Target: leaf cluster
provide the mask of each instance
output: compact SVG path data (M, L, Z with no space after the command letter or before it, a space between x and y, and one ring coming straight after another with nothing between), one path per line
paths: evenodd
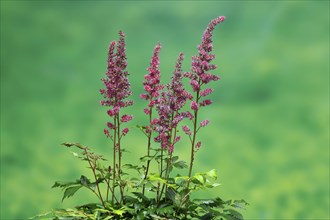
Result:
M89 219L93 220L120 219L134 219L138 220L147 219L201 219L244 220L239 210L244 209L248 203L243 200L229 200L225 201L218 197L214 199L192 199L191 194L198 191L210 189L221 185L215 182L217 178L216 170L213 169L207 172L200 172L190 177L177 175L174 177L165 178L151 172L146 179L141 176L144 172L145 167L142 165L124 164L123 167L123 175L128 177L116 180L116 185L121 184L126 187L126 193L123 199L122 203L117 202L113 206L109 200L104 201L104 205L101 203L88 203L74 208L64 209L59 209L32 217L35 219L51 219L55 220L66 219ZM62 189L63 193L62 201L75 195L80 189L85 188L100 198L97 192L97 185L106 184L112 179L111 170L102 165L100 161L105 161L102 156L94 154L90 149L79 144L64 143L63 145L69 147L75 147L81 151L79 153L73 152L74 156L90 164L92 171L94 170L97 178L93 181L84 175L74 181L68 182L55 182L52 188L58 188ZM186 169L187 167L184 161L179 160L178 155L171 158L162 158L166 160L172 159L170 169ZM141 163L150 160L161 160L157 156L157 149L154 156L146 156L140 158ZM129 170L135 170L139 175L139 177L132 177L132 175L126 175ZM159 196L160 191L159 186L164 186L164 196ZM147 192L146 194L141 193L142 186L146 186ZM189 188L186 187L189 183Z

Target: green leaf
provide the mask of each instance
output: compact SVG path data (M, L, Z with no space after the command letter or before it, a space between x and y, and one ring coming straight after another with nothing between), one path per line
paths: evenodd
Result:
M40 214L39 214L28 219L51 219L52 215L52 212L51 211L46 213Z
M146 196L139 192L132 192L132 194L133 194L139 198L144 202L149 202L149 200Z
M174 163L173 162L173 166L179 169L188 168L188 167L185 161L178 161Z
M67 147L70 147L74 146L80 149L84 149L82 145L78 143L70 143L67 142L60 144L63 145Z
M174 189L170 187L169 187L166 193L167 198L168 198L174 202L175 201L176 193Z
M81 181L71 182L62 182L56 181L52 187L53 188L59 187L60 188L65 188L70 186L79 184L80 182Z
M174 206L172 205L168 206L162 207L156 209L156 213L160 215L164 215L173 213L173 210Z
M243 216L242 215L242 214L237 211L233 209L227 209L226 212L226 216L228 220L244 220Z
M143 168L139 166L130 164L126 164L122 166L123 168L137 170L135 171L140 172L140 170L143 170Z
M178 161L179 157L178 156L174 156L173 158L172 156L172 163L174 163Z
M144 156L140 158L140 159L141 162L145 162L149 160L152 160L153 158L153 156Z
M152 175L148 175L148 180L151 181L158 181L162 183L166 183L166 180L160 177L159 174L156 174Z
M201 175L202 174L198 174L193 177L193 178L197 180L199 180L197 181L203 185L204 183L205 185L206 180L205 176Z
M249 205L249 203L248 203L244 200L243 199L241 200L234 200L232 204L230 205L233 207L240 209L245 209L247 205Z
M201 220L208 220L213 219L213 217L212 213L208 213L200 217Z
M90 185L90 181L86 176L82 175L81 175L80 179L80 183L84 186L88 187L89 183Z
M121 209L119 209L111 211L115 214L120 216L121 218L126 211Z
M67 198L71 197L72 196L82 187L82 185L78 185L76 186L71 186L65 189L63 198L62 199L62 203L64 199Z
M183 181L188 181L189 177L187 176L178 176L174 178L176 184L178 181L185 180Z
M71 152L74 157L78 157L79 159L79 154L75 152L71 151Z
M208 188L212 188L222 185L218 183L213 183L211 184L207 184L206 187Z
M206 175L212 178L217 179L217 176L216 171L217 170L213 169L208 172L206 172Z

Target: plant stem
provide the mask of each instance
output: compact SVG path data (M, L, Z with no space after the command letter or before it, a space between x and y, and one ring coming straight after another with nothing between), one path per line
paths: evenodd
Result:
M189 171L188 175L190 179L192 171L192 170L194 159L195 148L195 144L197 133L197 123L198 113L198 109L196 110L194 110L194 120L193 135L191 149L191 153L190 162ZM196 98L196 102L198 105L199 99L199 89L197 92ZM187 188L189 188L189 184L190 182L188 179L188 184Z
M160 167L160 178L162 177L163 171L163 153L164 149L162 148L161 147L161 152ZM160 184L158 181L157 192L157 202L161 201L160 200Z
M112 206L114 205L115 191L115 187L116 171L116 128L117 130L116 123L116 117L114 117L114 125L115 127L114 132L113 149L113 175L112 192L112 201L111 199Z
M106 180L107 186L106 201L109 201L109 192L110 190L112 194L113 193L111 188L110 185L110 181L107 179L106 178L101 171L102 178L104 178L105 182ZM115 200L118 202L117 198L115 196Z
M165 180L167 183L169 175L170 172L170 168L172 160L173 152L171 152L170 155L169 159L167 161L165 175ZM174 142L176 137L176 132L177 132L176 128L173 127L173 124L171 124L170 139L170 143L169 144L171 148L172 143L174 146ZM166 192L167 190L167 186L165 182L162 187L161 193L160 194L159 199L161 199L165 186L166 186ZM174 111L171 116L171 123L173 122L174 115ZM172 140L173 129L174 131L174 136Z
M169 175L169 169L171 165L172 158L172 154L171 152L170 157L167 162L167 165L165 174L165 178L166 182L167 182ZM161 192L159 197L159 201L160 201L166 185L166 192L167 190L167 186L165 182L162 187Z
M187 195L189 195L189 185L190 186L192 170L195 154L195 143L198 129L197 127L198 111L198 107L197 110L194 110L194 120L193 135L191 149L191 155L190 160L189 171L188 175L189 177L187 185ZM188 197L186 205L187 206L185 210L185 219L187 219L188 206L189 200L189 196ZM198 89L196 95L196 100L197 106L199 101L200 96L199 98L200 89ZM201 85L199 80L198 84Z
M98 192L99 198L101 201L104 208L106 208L104 201L102 197L102 195L100 191L99 185L97 181L97 178L95 170L95 165L93 166L88 155L88 153L86 149L86 148L84 149L86 156L86 158L90 166L90 167L92 170L94 176L95 182Z
M152 131L150 126L150 134L148 134L147 152L147 156L150 157L150 151L151 141ZM150 163L150 159L148 158L145 174L144 176L144 180L148 179L147 178L148 173L149 171ZM152 109L150 106L149 111L149 124L151 127L152 115ZM145 190L145 185L143 185L142 193L144 196Z
M123 189L121 183L121 161L122 155L120 142L121 138L120 131L120 121L119 119L120 117L118 113L117 118L117 127L118 143L118 176L119 182L120 196L121 194L120 202L119 202L120 204L123 199Z

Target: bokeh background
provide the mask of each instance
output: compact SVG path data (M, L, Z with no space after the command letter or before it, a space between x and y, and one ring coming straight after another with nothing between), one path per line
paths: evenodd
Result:
M202 113L202 118L208 118L212 124L201 132L202 147L197 156L195 171L206 171L214 168L218 170L220 187L201 196L219 196L225 199L245 199L251 204L243 214L248 219L329 219L329 1L184 1L180 2L150 1L94 1L1 1L1 219L25 219L38 213L61 207L70 207L90 201L94 196L84 191L61 203L61 190L50 188L55 180L73 180L86 172L86 165L72 157L68 149L58 145L65 141L78 142L92 147L97 152L111 156L111 145L102 133L107 119L106 109L99 105L100 96L98 90L103 87L100 80L106 69L106 55L109 42L118 38L118 31L123 30L127 37L128 68L136 105L126 111L136 116L131 125L146 123L142 110L146 103L137 97L142 91L141 85L155 43L161 42L163 46L160 57L163 82L167 82L174 66L179 51L185 52L184 70L189 70L192 55L196 54L196 47L208 22L219 15L225 15L228 19L216 28L214 35L215 64L219 66L217 73L221 76L221 80L213 84L216 91L212 96L215 104ZM142 156L145 151L145 138L135 129L126 138L127 149L133 152L126 155L124 161L137 162L136 154ZM182 143L175 151L187 159L188 147Z

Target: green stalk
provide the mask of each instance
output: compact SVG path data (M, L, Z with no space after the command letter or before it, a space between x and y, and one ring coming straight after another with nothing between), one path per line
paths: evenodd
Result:
M118 143L118 176L119 182L120 196L121 194L120 202L119 202L120 204L123 199L123 189L121 183L121 163L122 155L120 141L121 141L120 126L120 121L119 119L120 117L118 113L117 118L117 127Z
M95 170L95 165L93 166L88 155L86 148L84 149L86 156L86 158L88 162L93 173L96 185L98 192L99 198L101 201L104 208L106 209L106 207L104 201L102 197L102 195L100 191L99 185L97 181L97 178Z
M115 187L116 171L116 128L117 130L116 123L116 117L114 117L114 124L115 128L114 132L113 149L113 176L112 193L112 201L111 199L112 206L114 205L115 191Z
M151 141L152 131L150 126L150 128L151 132L148 135L147 152L148 159L145 173L144 178L145 181L147 179L148 171L149 173L150 162L150 158L149 160L150 154ZM149 124L151 127L152 115L152 109L150 106L149 110L150 114L149 112ZM142 193L144 196L145 192L145 184L143 186Z
M189 178L191 177L192 169L194 160L195 148L195 144L197 133L197 122L198 114L198 110L195 110L194 113L194 120L193 135L191 149L191 154L190 161L189 172L188 174ZM199 94L200 90L197 91L196 100L197 105L199 101ZM189 188L189 186L190 180L188 180L188 184L187 188Z
M191 180L192 169L195 155L195 143L198 129L197 126L198 113L199 107L198 109L194 111L194 120L193 135L191 149L191 155L190 160L189 171L188 175L189 177L187 185L187 189L186 187L188 193L187 195L188 197L187 202L187 206L185 212L185 219L187 219L188 206L189 200L189 188ZM197 106L199 101L200 98L199 93L200 93L200 89L198 89L196 95L196 100ZM201 87L200 81L199 79L199 84Z

